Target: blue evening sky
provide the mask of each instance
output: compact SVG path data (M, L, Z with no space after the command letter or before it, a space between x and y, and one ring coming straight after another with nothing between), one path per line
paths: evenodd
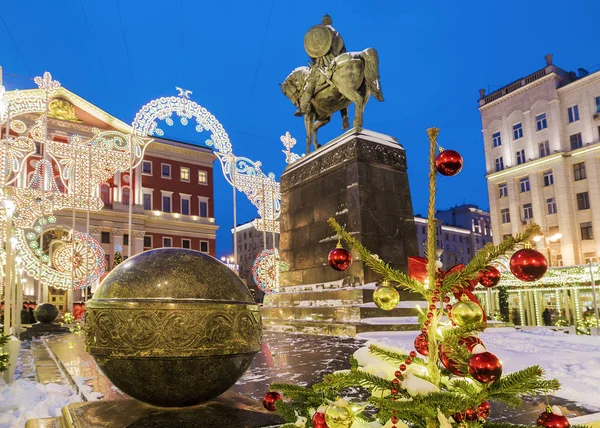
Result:
M0 9L0 63L4 68L4 84L9 89L33 87L33 82L24 78L50 71L65 87L130 124L141 105L157 97L176 94L175 85L193 90L192 98L215 115L229 133L236 155L262 161L265 171L280 175L286 165L279 137L289 130L297 139L296 153L304 150L303 119L293 117L294 107L282 94L278 85L294 67L305 65L308 59L303 48L303 36L308 28L320 22L323 13L329 13L351 52L374 46L379 52L384 104L371 99L365 111L365 128L395 136L407 151L410 183L415 213L425 213L427 202L427 127L441 127L440 145L457 150L465 157L464 169L456 178L440 178L437 199L439 209L470 202L488 208L480 117L477 107L478 89L494 90L544 66L544 54L553 53L556 65L568 70L586 67L597 69L600 64L599 36L600 2L589 0L575 2L518 0L498 1L363 1L265 0L257 1L145 0L76 0L36 1L4 1ZM232 193L215 163L215 197L218 231L217 252L219 256L231 251ZM207 138L186 127L167 128L167 137L202 143ZM341 134L341 121L338 115L319 133L323 142ZM252 219L257 212L239 193L238 223Z

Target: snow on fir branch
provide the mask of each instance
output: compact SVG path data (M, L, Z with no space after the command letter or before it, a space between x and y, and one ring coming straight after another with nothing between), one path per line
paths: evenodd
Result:
M374 355L381 357L381 359L392 362L398 364L404 363L409 356L408 354L404 354L385 349L380 346L373 344L369 346L369 352ZM413 359L413 362L422 365L426 364L425 360L417 357Z

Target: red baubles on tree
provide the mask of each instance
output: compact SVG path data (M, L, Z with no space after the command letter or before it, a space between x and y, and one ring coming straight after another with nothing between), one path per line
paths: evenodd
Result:
M485 287L490 288L494 287L500 282L501 276L500 271L496 267L492 266L488 266L478 274L477 279L479 283Z
M441 175L448 176L453 176L459 173L463 166L463 159L461 155L457 152L453 150L440 150L440 152L436 158L435 163L436 168Z
M344 271L350 267L352 263L352 257L349 251L343 248L339 241L336 248L329 253L328 258L328 262L331 267L335 270L340 271Z
M536 423L537 426L541 426L547 428L569 428L570 424L567 418L563 415L561 410L556 406L551 406L553 407L548 407L546 411L539 416Z
M263 405L267 410L272 411L276 411L276 401L281 400L281 396L278 392L272 391L271 392L267 392L263 397Z
M415 338L414 345L415 348L418 353L424 356L428 356L428 338L427 334L420 334Z
M548 268L548 262L543 254L531 248L524 248L514 253L510 260L510 269L514 276L520 280L527 282L530 282L538 280L545 274Z
M502 365L499 359L494 355L486 350L483 345L478 344L473 348L472 355L469 361L469 374L478 381L484 383L490 383L494 382L500 378L502 373Z
M325 413L327 409L327 405L321 405L317 410L313 416L311 421L312 425L313 428L329 428L326 422L325 417Z
M463 345L467 348L469 352L472 352L475 346L479 344L483 346L483 342L476 336L467 336L469 337L464 337L460 339L459 340L459 344Z
M453 374L457 376L463 377L467 374L461 370L455 360L450 359L448 355L449 351L443 344L440 344L439 349L439 355L440 361L445 368Z
M490 416L491 412L491 407L488 401L483 401L475 410L476 413L479 418L486 419Z

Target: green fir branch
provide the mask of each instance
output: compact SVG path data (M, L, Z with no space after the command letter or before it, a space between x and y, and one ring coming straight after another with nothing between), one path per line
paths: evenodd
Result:
M297 409L298 403L282 401L277 401L276 404L277 412L286 422L291 423L295 423L297 419L297 411L304 416L308 417L308 408Z
M352 370L354 371L339 373L333 373L325 376L321 385L318 386L320 391L321 386L338 391L350 387L362 386L362 387L371 389L373 388L377 388L385 390L390 390L393 388L393 384L388 380L372 374L359 370ZM398 389L399 393L404 392L399 386Z
M409 355L403 354L384 349L376 345L373 344L369 346L369 351L371 354L379 356L382 359L386 361L390 361L394 363L401 364L405 362ZM412 359L413 363L421 365L426 366L427 363L421 357L417 357Z
M486 427L484 428L531 428L531 425L512 424L510 423L490 422L486 422L484 426ZM570 428L591 428L585 425L570 425Z
M424 295L426 291L423 284L411 278L401 271L391 268L390 265L374 255L365 247L341 226L337 222L333 217L328 220L329 224L340 237L355 251L360 255L361 260L375 272L381 275L388 280L396 283L402 288Z
M534 395L550 393L560 389L560 384L557 379L547 380L543 379L544 371L537 365L510 374L503 377L491 385L488 390L490 398L494 398L495 395L504 394L516 396Z

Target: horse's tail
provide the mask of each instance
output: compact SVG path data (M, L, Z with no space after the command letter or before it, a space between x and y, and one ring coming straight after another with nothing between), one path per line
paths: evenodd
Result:
M373 48L368 48L363 51L363 56L365 63L365 77L369 90L378 101L384 101L384 98L381 89L379 71L379 64L378 55L377 51Z

